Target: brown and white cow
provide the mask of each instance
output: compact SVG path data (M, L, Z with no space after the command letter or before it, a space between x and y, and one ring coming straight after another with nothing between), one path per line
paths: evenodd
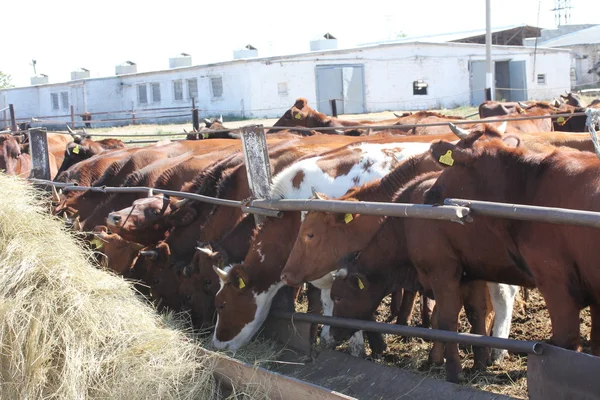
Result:
M432 144L431 153L437 159L446 154L453 159L452 165L445 169L426 196L426 204L438 204L448 197L595 211L600 211L600 196L596 188L599 184L600 161L593 154L562 148L549 148L544 152L530 152L521 147L518 137L508 137L503 140L463 142L460 146L444 142ZM600 275L596 266L594 247L599 238L596 229L590 228L477 216L479 221L488 227L523 271L532 275L536 285L544 297L552 322L552 342L561 347L579 351L579 311L589 304L592 317L592 354L600 355L600 334L598 329L600 317L600 299L596 296L600 291ZM443 270L430 264L417 266L420 276L428 276L440 310L439 319L440 329L455 330L458 310L456 306L458 278L461 274L452 265L444 265ZM479 279L501 280L498 269L489 267L479 271ZM453 377L459 369L457 349L453 346L446 346L446 357L453 360ZM514 276L514 270L507 270L506 279Z
M296 239L301 222L299 212L285 213L281 219L269 220L260 227L253 238L250 249L243 263L215 269L221 281L221 287L215 299L218 314L213 343L214 347L236 349L248 343L265 320L274 296L285 285L280 279L281 271ZM315 190L337 197L343 195L348 189L382 177L405 158L428 151L429 143L403 143L397 138L389 138L378 142L354 143L316 157L308 157L296 162L274 177L270 194L272 198L310 198ZM311 282L322 291L321 297L325 314L331 315L332 304L329 293L332 277L327 276L320 280ZM327 325L321 335L324 344L333 344ZM354 339L364 347L361 334ZM359 345L354 345L353 349L360 349Z

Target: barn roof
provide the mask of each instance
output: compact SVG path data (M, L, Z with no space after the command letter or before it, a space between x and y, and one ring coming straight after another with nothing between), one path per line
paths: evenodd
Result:
M596 25L591 27L573 32L539 43L538 46L549 47L557 47L590 44L600 44L600 25Z

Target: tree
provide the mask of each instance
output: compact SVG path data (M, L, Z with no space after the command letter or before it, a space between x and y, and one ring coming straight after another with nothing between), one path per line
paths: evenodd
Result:
M0 89L2 89L11 88L15 86L12 83L12 79L11 75L3 73L4 72L0 71Z

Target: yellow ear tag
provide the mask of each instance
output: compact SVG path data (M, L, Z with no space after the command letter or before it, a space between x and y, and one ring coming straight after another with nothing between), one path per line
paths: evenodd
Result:
M95 237L94 239L89 242L94 246L95 249L101 249L103 246L103 244L101 240Z
M209 133L203 133L202 135L203 139L208 139L209 137Z
M242 278L240 276L239 279L239 288L242 289L246 286L246 285Z
M303 118L302 117L300 113L297 113L294 118L299 120Z
M450 150L448 150L444 155L440 156L439 161L440 163L452 166L454 162L454 160L452 157L452 151Z
M345 214L344 219L344 220L346 224L350 223L353 219L353 218L352 214L349 213Z
M359 278L357 278L357 281L359 289L363 290L365 287L361 279Z
M565 121L566 122L564 117L559 117L558 119L557 117L557 121L560 125L564 125Z
M79 154L80 150L79 145L78 145L71 151L75 154Z

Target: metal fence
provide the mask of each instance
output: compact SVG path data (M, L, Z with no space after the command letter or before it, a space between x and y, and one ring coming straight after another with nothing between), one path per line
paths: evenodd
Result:
M270 167L267 150L265 128L261 125L249 125L240 129L250 189L253 197L247 201L233 201L184 192L145 187L85 187L49 181L48 153L45 131L36 129L29 132L32 157L34 166L30 181L36 185L61 187L63 191L86 190L108 193L162 193L166 195L230 207L241 207L243 212L255 214L257 221L265 217L281 217L283 211L324 211L410 218L421 218L470 223L479 215L486 216L600 228L600 213L596 212L515 204L498 203L458 199L446 199L443 206L371 202L352 202L313 199L297 200L279 200L269 199ZM294 346L294 340L306 340L307 338L298 339L297 332L314 323L346 328L417 337L448 342L505 349L528 354L528 386L530 399L555 399L576 396L581 399L596 398L600 393L600 382L594 375L600 368L600 358L581 353L557 348L541 342L530 342L398 325L301 313L294 313L274 310L270 315L289 328L281 339ZM585 114L592 139L598 145L595 126L600 118L600 110L588 109ZM516 121L530 118L499 119L495 121ZM585 366L587 371L581 371L576 365ZM425 124L425 126L443 125L448 123ZM306 349L306 343L295 346ZM394 125L380 127L399 128ZM486 123L491 120L479 120Z

